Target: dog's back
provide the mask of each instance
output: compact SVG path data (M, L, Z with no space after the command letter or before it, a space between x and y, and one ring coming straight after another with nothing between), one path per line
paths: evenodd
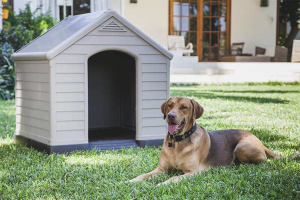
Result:
M239 141L247 136L251 135L252 134L248 132L243 130L229 129L231 130L224 130L212 131L208 132L209 136L210 136L211 144L209 152L207 159L208 164L213 167L224 166L229 166L232 162L234 158L234 156L233 152Z

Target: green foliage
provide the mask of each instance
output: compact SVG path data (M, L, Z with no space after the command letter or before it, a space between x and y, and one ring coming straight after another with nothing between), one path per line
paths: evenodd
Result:
M298 26L298 20L300 19L300 15L299 11L300 7L300 1L294 0L281 0L280 5L280 16L279 20L284 23L290 22L291 26Z
M157 148L151 147L135 149L124 149L117 151L84 151L67 154L57 154L47 155L30 148L15 144L11 138L15 131L15 112L14 101L0 101L0 193L1 199L300 199L300 158L270 159L263 163L255 165L241 165L237 164L229 167L222 167L208 171L180 181L179 183L158 187L157 184L183 172L177 171L171 171L160 175L154 178L138 183L129 183L128 180L155 169L158 163L161 147ZM197 120L198 124L209 130L227 129L231 128L244 129L252 132L269 148L279 155L294 155L300 148L300 120L299 116L300 110L300 93L299 84L291 85L273 82L269 84L254 85L209 85L177 86L171 88L171 96L185 96L196 99L205 109L204 116Z
M57 23L51 16L50 13L42 14L38 14L41 9L41 6L32 12L30 8L30 4L28 2L24 10L20 10L20 13L16 16L10 7L7 8L10 9L9 16L8 20L4 21L4 29L0 33L0 69L1 73L0 88L0 98L9 99L14 98L14 71L10 70L14 64L11 58L11 54L22 47L30 42L37 37L44 33Z
M15 96L15 92L14 94L15 88L15 76L14 71L15 71L14 67L7 58L8 57L4 57L4 58L7 63L7 64L2 66L0 69L0 100L11 99L13 99Z
M39 13L42 7L42 6L38 7L35 11L31 12L30 4L28 3L23 11L21 9L18 15L12 13L9 17L8 21L10 24L11 28L7 30L2 33L4 38L7 42L11 44L13 49L15 51L27 44L35 38L39 36L44 33L57 23L51 16L49 12L45 14Z

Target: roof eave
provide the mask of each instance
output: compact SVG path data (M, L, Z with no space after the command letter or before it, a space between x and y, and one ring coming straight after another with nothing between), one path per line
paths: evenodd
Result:
M47 52L31 52L29 53L13 53L11 56L11 57L14 61L29 60L27 61L34 60L50 60L47 57Z

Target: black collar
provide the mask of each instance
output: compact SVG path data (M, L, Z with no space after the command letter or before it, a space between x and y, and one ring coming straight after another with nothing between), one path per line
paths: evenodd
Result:
M168 131L169 138L172 140L174 140L174 142L178 142L183 140L189 137L195 132L197 128L197 124L195 122L195 125L189 130L183 134L181 135L171 135Z

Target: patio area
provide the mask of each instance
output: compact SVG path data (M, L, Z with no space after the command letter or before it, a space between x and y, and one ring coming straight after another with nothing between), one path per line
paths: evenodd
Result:
M233 83L256 82L261 82L278 81L289 82L300 81L300 67L299 63L281 62L196 62L197 58L189 57L183 57L177 58L175 56L171 62L170 74L171 72L170 83L185 83L189 84L193 83L202 84L214 83L218 84L223 83Z

